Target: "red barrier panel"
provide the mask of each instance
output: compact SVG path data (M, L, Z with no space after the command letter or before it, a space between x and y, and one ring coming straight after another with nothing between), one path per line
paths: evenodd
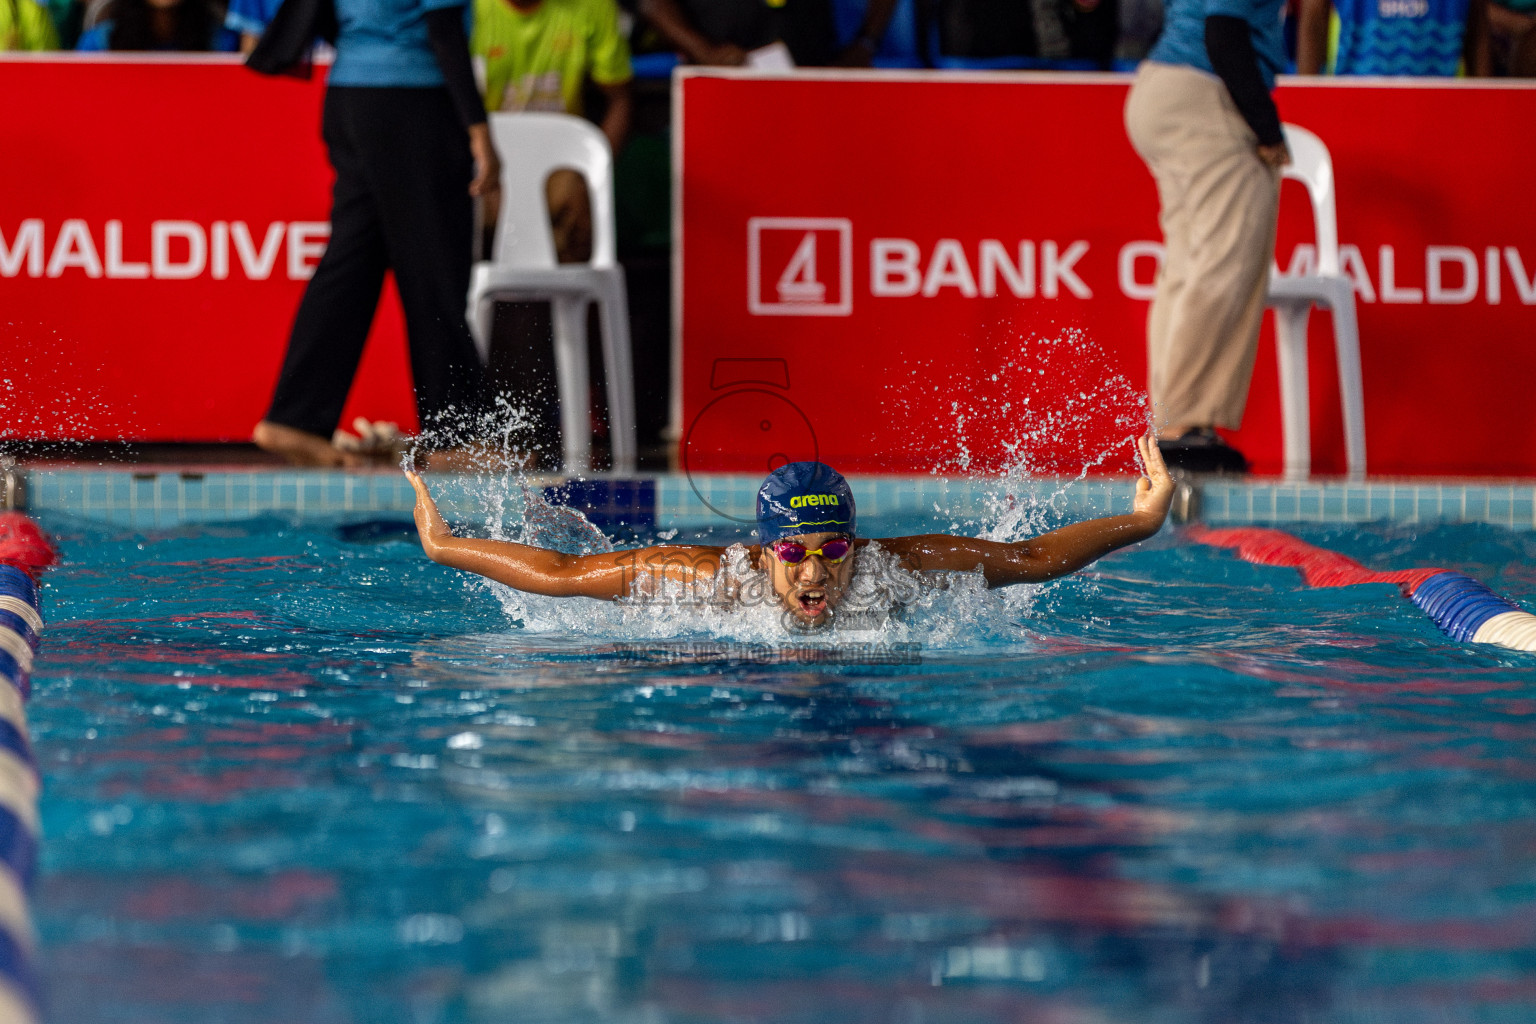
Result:
M1038 469L1076 471L1086 453L1134 429L1146 290L1155 266L1155 191L1119 124L1126 80L1111 77L799 75L793 80L694 75L680 81L680 412L693 467L758 469L766 454L813 449L845 466L870 470L926 469L944 460L991 466L1004 443L1022 439ZM222 58L0 58L0 89L13 98L0 130L8 154L0 170L0 436L204 440L244 438L265 407L303 281L324 243L329 174L317 133L321 83L263 79ZM1519 176L1535 154L1536 89L1519 85L1286 84L1279 95L1283 115L1316 130L1335 151L1347 264L1359 281L1371 471L1378 473L1536 473L1536 423L1526 414L1536 283L1536 199ZM347 413L414 422L398 306L384 301ZM1325 315L1313 321L1314 458L1320 472L1342 469L1342 442ZM1264 470L1279 467L1279 419L1272 351L1264 345L1240 442ZM1288 184L1279 253L1285 266L1309 231L1299 188Z
M758 470L776 454L800 457L812 451L847 468L871 471L927 470L939 464L990 467L1012 459L1005 446L1019 441L1037 469L1077 472L1089 454L1135 430L1134 398L1145 381L1144 326L1159 236L1154 182L1126 140L1121 115L1128 76L800 74L792 78L689 71L678 81L680 407L674 413L689 468ZM1318 133L1334 153L1345 269L1357 279L1370 467L1372 474L1536 474L1536 420L1529 412L1536 369L1536 198L1525 179L1536 157L1536 88L1522 83L1290 81L1277 94L1282 116ZM1311 345L1314 470L1342 473L1344 456L1329 318L1315 313ZM1245 422L1236 439L1261 471L1278 471L1281 460L1278 384L1267 322ZM1285 269L1311 237L1310 207L1300 185L1285 185L1279 264ZM1130 465L1126 447L1104 469Z
M8 97L0 132L0 275L0 437L163 440L243 440L266 409L299 296L326 241L331 176L318 133L322 82L262 78L227 58L71 58L0 59L0 94ZM401 315L392 294L382 306L346 413L415 424Z

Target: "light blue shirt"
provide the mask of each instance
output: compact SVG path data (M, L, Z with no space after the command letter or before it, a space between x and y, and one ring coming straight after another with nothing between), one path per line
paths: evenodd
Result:
M1439 76L1456 76L1461 65L1470 6L1469 0L1333 0L1338 26L1337 47L1331 69L1335 74Z
M429 44L425 15L431 10L465 7L465 0L335 0L339 29L335 60L327 82L331 85L373 87L442 87L444 79Z
M1205 18L1215 15L1233 16L1247 21L1251 27L1251 37L1261 73L1268 88L1273 89L1276 75L1285 68L1286 62L1281 17L1284 0L1168 0L1165 7L1164 28L1148 59L1162 63L1187 65L1214 74L1205 45Z

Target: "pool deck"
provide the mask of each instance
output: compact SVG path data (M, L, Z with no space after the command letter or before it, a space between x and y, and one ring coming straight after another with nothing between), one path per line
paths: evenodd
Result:
M231 521L272 514L298 519L408 518L414 501L410 485L398 471L305 470L246 464L132 464L109 466L51 462L24 464L15 470L23 485L22 505L31 512L56 513L134 528L167 528L189 523ZM1285 481L1275 478L1194 478L1192 517L1213 525L1392 522L1462 522L1491 524L1517 530L1536 530L1536 480L1398 479ZM629 475L593 474L576 481L549 474L526 479L557 502L580 507L599 526L622 523L641 528L700 528L750 522L759 479L756 475L645 473ZM936 513L962 521L993 514L998 495L1010 493L1018 500L1048 502L1061 513L1109 515L1130 509L1131 485L1126 477L1047 478L1013 482L1011 492L996 478L953 478L927 475L850 477L862 515L891 516ZM490 477L444 475L434 485L446 515L463 517L484 506Z

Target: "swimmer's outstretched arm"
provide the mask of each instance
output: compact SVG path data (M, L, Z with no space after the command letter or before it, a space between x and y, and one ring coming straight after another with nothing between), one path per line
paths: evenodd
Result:
M1009 544L940 534L881 539L880 546L899 555L908 568L920 570L973 571L979 566L990 586L1041 582L1072 573L1114 550L1152 536L1161 528L1172 500L1173 485L1155 441L1149 433L1136 441L1148 474L1138 481L1131 514L1079 522L1022 542Z
M416 473L406 473L416 493L414 517L424 551L434 562L481 575L524 592L550 596L577 596L613 600L657 588L662 580L707 585L720 567L722 548L692 545L663 546L578 556L509 541L455 537L440 513L424 481Z

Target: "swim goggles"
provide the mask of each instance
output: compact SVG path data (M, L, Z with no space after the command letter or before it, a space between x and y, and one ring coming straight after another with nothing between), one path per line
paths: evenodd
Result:
M852 549L853 542L850 538L838 537L825 542L816 550L808 550L804 544L788 540L780 540L771 545L772 550L780 561L793 565L801 563L807 557L813 555L820 557L830 564L836 564L845 559Z

